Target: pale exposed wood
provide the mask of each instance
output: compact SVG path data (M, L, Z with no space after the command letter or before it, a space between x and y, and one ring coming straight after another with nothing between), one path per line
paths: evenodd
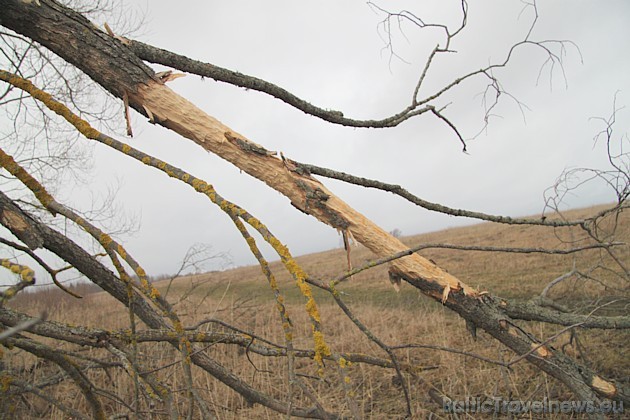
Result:
M592 380L592 386L600 392L609 397L613 397L617 394L617 389L615 385L611 382L604 379L596 375Z
M149 110L156 122L195 142L207 150L229 161L245 172L261 180L290 199L293 205L323 222L337 229L349 231L353 237L377 255L383 257L405 250L407 246L348 205L332 193L320 182L309 175L295 172L281 159L266 151L262 146L255 144L209 115L165 85L158 82L151 82L139 88L137 93L129 97L131 101ZM442 293L436 293L435 298L443 299L443 289L447 287L452 292L463 290L467 295L474 294L474 290L464 284L456 278L421 256L414 254L392 262L393 268L400 274L413 278L420 278L436 284L442 289Z
M131 106L140 113L155 114L155 121L202 145L206 149L228 160L287 196L295 205L318 219L350 234L380 256L403 250L405 246L338 199L307 173L304 166L272 157L272 153L242 137L163 86L163 80L130 50L129 42L119 37L113 37L98 29L85 17L53 0L46 0L41 7L28 6L17 0L3 0L0 15L1 25L31 39L77 67L116 97L121 98L128 92ZM630 401L630 391L620 383L612 382L614 389L596 379L592 370L549 346L549 358L543 358L532 352L532 343L540 344L533 336L512 324L505 308L490 294L477 294L450 275L419 256L411 256L397 262L391 275L395 279L405 278L406 282L437 299L447 298L446 306L520 355L538 368L565 383L580 400L598 401L600 395L621 400ZM44 247L54 252L129 307L126 287L87 253L59 233L24 215L26 223L37 225ZM286 404L262 394L238 378L203 352L191 356L195 364L244 396L247 401L263 404L279 412L287 412ZM147 307L138 306L133 309L150 328L161 328L163 319ZM308 416L310 411L292 408L294 414ZM551 313L544 318L554 320L565 314ZM138 304L147 304L143 299L137 299Z

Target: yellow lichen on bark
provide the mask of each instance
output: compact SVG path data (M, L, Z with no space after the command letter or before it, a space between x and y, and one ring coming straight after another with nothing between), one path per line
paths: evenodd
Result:
M323 366L323 358L331 355L330 349L324 339L323 333L320 331L318 331L313 328L313 336L315 344L315 351L314 360L319 364L317 365Z
M158 289L152 286L151 285L150 296L154 301L160 297L160 293Z
M127 258L127 253L123 246L119 244L117 247L117 252L123 260Z
M47 208L54 200L52 196L48 193L44 187L15 161L12 156L8 155L0 147L0 165L22 182L36 197L41 204Z
M35 279L35 273L30 267L23 265L15 263L7 259L0 259L0 265L5 268L9 270L13 273L20 276L21 280L26 283L32 284ZM8 289L3 292L5 297L9 298L13 296L8 296L11 292L12 289Z
M110 245L112 244L113 240L108 234L104 233L102 233L99 238L99 242L104 248L109 249Z
M149 108L165 119L161 124L200 145L207 151L214 153L232 163L245 172L261 180L287 197L294 205L323 222L336 228L341 224L351 233L353 237L377 255L382 257L406 250L407 246L392 236L337 197L318 181L310 176L297 173L288 168L282 160L274 156L250 150L241 144L255 144L206 113L165 85L155 82L150 82L139 87L136 93L130 97L130 101ZM453 276L417 254L414 254L394 261L392 265L407 277L419 279L439 285L443 289L447 286L452 293L462 291L467 295L475 295L475 291ZM317 205L310 206L305 189L299 185L321 192L320 197L327 197L318 201ZM226 138L236 138L242 141L226 141Z
M19 274L21 278L25 281L30 283L33 282L35 274L33 270L27 267L24 267L20 272Z

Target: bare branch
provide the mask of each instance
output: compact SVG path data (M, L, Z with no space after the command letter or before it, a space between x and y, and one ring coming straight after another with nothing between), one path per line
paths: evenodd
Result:
M546 217L539 219L533 219L515 218L504 216L493 215L467 210L451 208L440 204L427 201L415 196L399 185L390 184L375 180L352 175L342 172L309 164L292 161L298 168L306 173L323 176L329 178L340 180L352 184L377 189L395 194L425 209L459 217L466 217L498 223L521 225L535 225L555 227L574 226L579 226L584 224L587 220L581 220L569 221L550 219ZM593 216L588 220L598 219L613 211L619 210L615 209L607 209Z
M410 22L419 29L430 28L440 29L445 35L444 45L435 47L427 58L413 92L411 103L405 108L397 113L379 120L366 120L347 118L343 112L316 106L303 99L299 98L283 88L258 78L230 70L208 63L201 62L179 54L134 40L125 40L129 47L139 58L152 63L160 64L186 72L248 89L262 92L274 97L303 112L331 123L352 127L377 128L394 127L411 118L430 112L449 126L463 144L466 152L466 142L454 124L449 120L433 102L464 81L480 76L489 79L488 88L496 93L492 104L486 106L486 124L493 108L497 105L500 96L505 95L515 100L520 107L525 106L502 88L498 79L492 73L496 70L507 67L516 50L526 46L534 46L541 49L547 57L541 68L545 67L547 63L551 63L550 73L556 64L563 68L562 56L566 44L575 45L569 41L534 41L529 38L537 20L533 19L530 29L524 39L511 47L503 61L492 63L481 69L475 70L456 78L450 83L423 98L419 98L419 91L437 54L453 52L449 49L451 41L467 26L468 6L466 1L461 1L461 22L457 28L451 31L446 25L428 23L414 14L406 10L396 13L389 12L372 2L367 3L373 10L386 15L380 25L384 29L386 48L390 50L392 56L398 57L393 49L391 35L391 20L396 21L399 25L403 22ZM561 52L555 52L549 45L557 45ZM530 5L536 10L535 4Z

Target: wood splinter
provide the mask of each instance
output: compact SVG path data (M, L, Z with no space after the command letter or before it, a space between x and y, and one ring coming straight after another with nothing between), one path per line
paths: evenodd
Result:
M155 124L156 121L154 116L152 112L149 109L149 108L144 105L142 105L143 108L146 113L150 123Z
M126 132L129 137L133 137L133 133L131 124L129 108L129 99L127 91L125 89L123 96L124 111L124 115L126 123Z
M130 41L127 39L123 37L115 35L115 34L109 25L105 22L103 25L108 35L126 45L130 45Z
M155 75L162 83L166 83L174 80L178 78L184 77L187 75L183 73L175 73L174 74L172 70L166 70L168 71L164 71L156 73Z
M352 235L350 231L346 230L341 231L343 239L344 247L346 251L347 263L348 271L351 271L353 267L352 266L350 251L350 246L351 238L354 242L354 238L352 238ZM347 279L352 280L353 276L351 276Z
M447 284L444 288L442 295L442 299L441 300L442 304L444 304L447 302L451 289L450 285Z

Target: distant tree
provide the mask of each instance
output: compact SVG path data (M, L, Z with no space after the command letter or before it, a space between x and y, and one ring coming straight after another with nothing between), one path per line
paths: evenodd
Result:
M6 86L4 103L29 94L47 114L56 113L86 138L106 145L189 185L225 211L249 245L273 291L286 342L280 346L250 332L244 332L222 320L200 320L194 325L185 324L171 303L148 280L146 270L110 235L55 199L37 177L37 172L17 161L4 147L0 155L0 165L29 191L49 214L79 227L97 241L111 264L107 266L59 229L55 229L6 192L0 192L0 221L17 239L3 239L4 244L27 254L53 276L58 273L33 251L42 248L57 256L129 308L129 330L115 331L51 322L9 309L4 305L10 298L34 282L33 269L6 259L1 264L20 275L20 280L0 296L0 341L9 348L16 348L58 366L61 373L40 384L20 369L2 370L2 387L9 399L30 392L46 400L71 417L105 418L120 411L139 417L159 403L170 418L196 413L205 418L214 418L212 406L193 379L192 369L197 368L239 393L250 404L260 404L289 416L320 418L364 417L353 396L346 370L348 361L393 368L406 400L405 415L412 417L409 388L404 376L410 374L392 347L374 335L348 308L337 286L356 272L381 264L390 264L390 279L397 285L404 281L462 317L474 338L480 329L516 353L516 358L501 365L507 369L522 359L565 384L579 400L598 402L605 398L630 403L629 384L606 378L585 363L553 347L553 338L538 338L526 321L538 321L571 329L628 330L630 317L596 315L597 305L587 314L561 309L544 291L539 298L519 303L473 288L417 253L420 249L437 246L479 251L569 253L598 250L607 256L605 271L572 272L551 282L549 288L571 276L614 291L626 299L630 275L621 245L614 240L614 220L628 205L628 154L610 152L611 171L596 173L608 180L620 198L614 207L582 220L555 218L518 219L450 208L420 199L401 187L295 161L272 152L232 130L168 88L167 83L178 75L170 71L155 73L147 62L267 93L303 111L331 123L353 127L390 128L424 113L447 125L466 151L465 139L437 101L468 79L479 78L487 81L487 115L505 93L494 71L505 66L522 45L539 47L551 62L560 63L562 42L536 42L528 35L510 49L505 60L465 74L432 93L422 97L425 77L434 62L450 50L451 41L462 33L468 18L468 3L460 1L461 21L457 27L427 23L408 11L391 13L372 2L368 3L384 17L382 24L386 41L397 23L408 22L420 28L441 28L444 39L429 53L408 107L381 120L358 120L347 117L341 112L317 107L271 83L120 36L108 27L102 31L81 13L55 0L3 0L0 15L5 39L18 40L21 46L13 50L18 59L31 47L43 56L55 55L64 60L70 71L88 75L95 86L123 102L127 115L132 108L153 122L173 131L221 157L285 195L295 207L342 232L346 243L355 240L370 249L379 259L344 274L334 281L321 281L306 273L295 261L286 247L254 215L225 199L208 183L119 141L88 124L89 113L70 108L71 96L58 96L50 86L13 62L0 75ZM334 195L314 175L392 192L425 209L499 223L540 226L558 230L571 227L581 228L590 238L562 249L486 248L451 245L428 245L410 249L391 235ZM234 344L247 352L286 357L286 392L263 390L233 373L205 352L209 345ZM388 355L388 359L339 352L323 333L321 317L311 287L327 290L353 323ZM293 340L295 328L273 274L249 231L256 230L276 252L304 296L313 336L312 350L298 350ZM296 371L296 358L311 357L323 371L326 360L338 369L346 405L332 406L319 400ZM184 382L173 381L138 350L139 342L166 342L180 353ZM92 369L124 368L133 380L135 401L129 402L96 387ZM46 388L67 380L74 382L91 408L91 414L77 412L68 401L56 400L46 393ZM110 358L85 356L79 348L61 351L48 339L106 351ZM613 120L606 120L605 138L613 146ZM227 332L218 334L203 328L209 322L220 324ZM173 391L184 389L185 399L175 401ZM13 137L13 149L20 146L20 133ZM54 81L75 81L61 75ZM559 204L550 198L551 209Z
M396 228L389 233L394 237L396 238L400 238L402 235L402 231L400 229Z

